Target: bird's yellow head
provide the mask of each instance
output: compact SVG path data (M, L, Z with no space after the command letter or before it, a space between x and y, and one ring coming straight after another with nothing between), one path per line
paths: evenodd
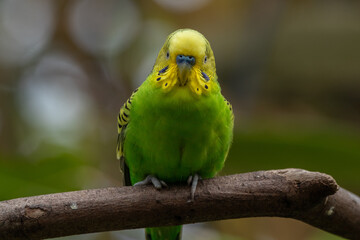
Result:
M169 35L164 45L160 51L154 66L153 73L157 75L154 79L156 85L165 91L168 92L177 87L187 87L194 93L197 95L205 94L218 89L215 61L214 55L209 43L205 37L200 33L191 29L179 29Z

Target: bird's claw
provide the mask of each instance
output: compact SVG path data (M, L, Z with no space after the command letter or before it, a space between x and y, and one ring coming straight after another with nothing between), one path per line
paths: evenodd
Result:
M157 189L160 189L164 187L167 188L168 186L164 181L160 180L155 177L151 175L148 175L145 179L141 181L134 184L134 186L148 185L151 184Z
M190 187L191 184L191 199L188 201L192 202L194 201L194 197L198 182L198 180L199 180L203 179L197 174L193 174L195 175L190 175L188 178L187 182Z

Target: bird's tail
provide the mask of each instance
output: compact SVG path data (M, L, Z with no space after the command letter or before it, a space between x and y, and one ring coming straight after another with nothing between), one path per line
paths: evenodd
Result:
M179 226L160 227L150 228L146 228L145 230L146 240L181 240L182 225L177 225Z

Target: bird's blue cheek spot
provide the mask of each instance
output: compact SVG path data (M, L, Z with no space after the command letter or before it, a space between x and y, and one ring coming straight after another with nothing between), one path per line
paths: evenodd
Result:
M205 72L201 72L203 77L206 81L209 81L210 80L208 76Z
M166 72L169 66L167 66L165 67L159 71L159 75Z

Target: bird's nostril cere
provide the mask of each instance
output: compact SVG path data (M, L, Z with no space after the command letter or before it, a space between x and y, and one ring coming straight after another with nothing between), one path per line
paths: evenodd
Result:
M195 58L192 56L187 56L187 59L186 60L188 64L193 65L195 64Z
M195 63L195 57L191 56L177 55L176 60L177 64L180 64L185 63L190 65L194 65Z

